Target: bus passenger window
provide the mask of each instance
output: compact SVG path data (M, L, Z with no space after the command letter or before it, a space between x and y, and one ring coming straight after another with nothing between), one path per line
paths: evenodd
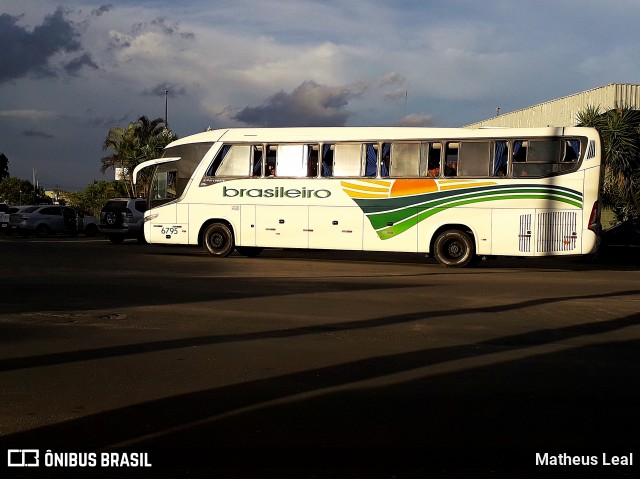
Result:
M357 144L353 143L349 144L335 144L334 155L333 175L346 177L361 176L363 160L362 152L364 149L362 144Z
M252 149L252 145L233 145L229 147L226 144L220 151L214 160L210 169L212 174L208 176L224 177L231 176L249 176L252 168L251 163Z
M514 156L513 172L514 176L525 177L539 177L572 170L578 167L577 158L571 161L564 161L568 154L566 149L570 148L573 149L574 145L570 145L569 142L552 139L550 140L531 140L522 142L520 149ZM526 150L524 157L520 152L520 150ZM515 141L514 146L514 154L517 145ZM570 155L576 155L574 149ZM579 145L575 145L575 147L579 149Z
M308 149L307 172L307 177L317 177L318 173L319 145L308 145Z
M499 140L494 142L492 150L492 169L491 167L492 176L499 177L507 177L508 152L508 148L507 141Z
M449 177L453 177L457 176L458 158L458 153L459 143L447 143L446 148L445 164L445 168L444 175Z
M380 173L382 177L387 177L391 176L391 143L383 143L382 148L381 164L381 168Z
M391 149L390 176L397 177L419 177L421 158L421 143L393 143ZM383 145L387 146L388 144Z
M370 143L364 145L365 151L365 157L364 172L363 176L370 177L375 177L377 173L377 144Z
M420 176L425 176L433 178L440 176L440 159L442 148L441 143L424 143L422 146L422 152L420 162Z
M263 159L263 148L260 144L253 147L253 162L252 175L255 177L259 177L262 175Z
M461 142L458 149L457 175L468 177L484 177L489 176L489 169L491 149L491 142Z
M564 156L562 162L575 162L579 160L580 154L580 141L576 139L572 140L565 141Z
M276 166L277 146L273 145L267 145L266 163L265 176L268 177L276 177Z
M277 160L276 162L277 176L300 177L305 177L307 173L308 149L308 145L291 144L289 145L279 145L277 148Z
M334 147L334 145L324 144L322 147L322 162L321 177L329 177L333 176Z

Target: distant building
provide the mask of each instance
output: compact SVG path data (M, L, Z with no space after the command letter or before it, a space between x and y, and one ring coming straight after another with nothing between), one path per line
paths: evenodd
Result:
M613 83L608 85L588 90L511 112L497 115L491 118L467 125L466 128L495 127L520 127L575 126L577 122L577 114L590 106L599 107L602 112L608 111L622 105L640 110L640 84L631 84Z

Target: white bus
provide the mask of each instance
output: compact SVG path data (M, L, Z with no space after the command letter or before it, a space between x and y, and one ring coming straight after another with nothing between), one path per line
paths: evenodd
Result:
M304 128L224 129L209 131L174 141L166 147L162 158L141 163L134 172L134 179L141 170L153 165L144 230L149 243L202 245L211 256L226 257L235 250L241 255L254 256L266 248L296 248L427 253L445 266L464 267L478 257L499 255L518 256L575 255L594 253L597 248L599 227L598 196L600 181L601 145L597 130L587 128L483 129L387 128L340 127L336 128Z

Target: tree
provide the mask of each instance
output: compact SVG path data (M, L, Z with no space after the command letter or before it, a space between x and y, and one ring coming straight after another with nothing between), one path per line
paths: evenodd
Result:
M122 177L117 179L124 181L128 196L136 196L136 191L132 176L134 168L140 163L160 156L165 146L177 138L166 126L163 120L159 118L152 120L143 115L135 122L130 122L126 129L115 125L110 129L103 144L103 151L113 150L111 154L102 158L101 173L111 168L122 173ZM145 187L147 178L143 176L141 184L141 189Z
M42 195L42 191L36 192L31 182L27 180L23 180L15 177L6 177L0 181L0 198L2 198L10 204L19 205L23 205L36 204Z
M9 161L5 154L4 153L0 153L0 180L2 180L10 176L9 173L8 165Z
M69 204L86 214L89 214L99 219L100 210L109 199L121 196L126 196L127 192L122 182L115 181L111 182L103 181L94 181L88 185L85 189L72 193L65 194Z
M640 215L640 111L624 106L620 106L606 112L601 112L599 107L589 106L578 114L578 126L595 127L602 137L604 177L601 194L603 206L611 209L619 222L631 217Z

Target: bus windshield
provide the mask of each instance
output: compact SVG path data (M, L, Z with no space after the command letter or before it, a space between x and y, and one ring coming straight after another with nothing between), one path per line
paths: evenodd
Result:
M211 148L213 142L197 143L179 145L165 149L163 156L165 158L179 158L179 160L157 165L150 184L149 197L149 206L153 207L161 205L180 197L184 192L187 185L193 173L205 155Z

